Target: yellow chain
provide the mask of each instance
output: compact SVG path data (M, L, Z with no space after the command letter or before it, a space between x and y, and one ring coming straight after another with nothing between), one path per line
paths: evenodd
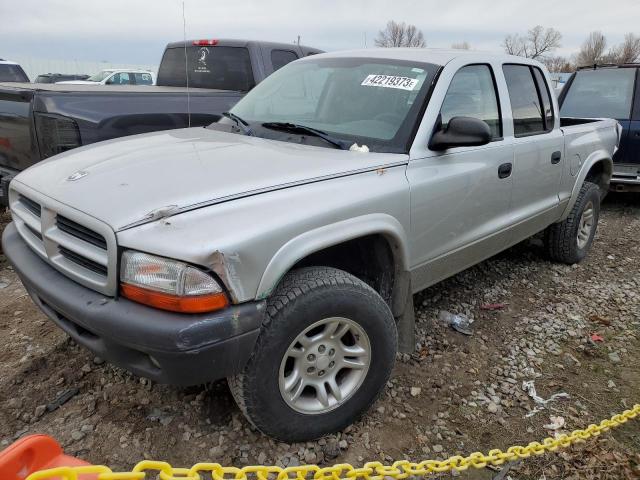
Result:
M137 464L131 472L113 472L106 466L63 467L37 472L30 475L26 480L79 480L79 474L95 474L99 480L144 480L148 472L159 472L160 480L201 480L200 473L208 472L214 480L351 480L359 478L365 480L382 480L386 477L402 480L414 476L425 476L434 473L466 470L470 467L480 469L489 465L498 466L507 462L555 451L586 440L619 426L640 415L640 404L636 404L633 408L580 430L576 430L569 434L561 434L554 438L549 437L540 442L532 442L525 446L513 446L504 451L497 449L490 450L487 455L477 451L465 457L457 455L444 460L427 460L417 463L406 461L397 461L390 465L385 465L379 462L368 462L362 467L356 468L349 464L339 464L328 467L320 467L316 465L307 465L283 468L275 466L266 466L224 467L217 463L199 463L189 468L176 468L165 462L153 461L143 461Z

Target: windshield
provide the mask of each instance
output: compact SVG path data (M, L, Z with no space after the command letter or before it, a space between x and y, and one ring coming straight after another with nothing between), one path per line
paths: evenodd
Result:
M630 118L636 70L635 68L613 68L609 69L587 70L577 72L575 77L569 87L560 109L561 115L565 117L610 118L621 120L626 120Z
M313 58L289 64L270 76L252 90L230 111L250 124L253 133L259 136L270 137L270 132L263 126L277 122L300 125L322 131L334 138L349 144L355 143L366 145L371 151L405 153L420 111L438 66L429 64L382 59L350 58ZM288 140L281 135L277 139ZM305 131L298 134L304 137Z
M112 71L102 71L93 75L86 79L88 81L96 82L100 82L107 78L107 77L113 73Z

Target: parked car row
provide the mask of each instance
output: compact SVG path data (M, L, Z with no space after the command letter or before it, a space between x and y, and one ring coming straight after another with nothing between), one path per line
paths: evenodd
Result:
M39 75L34 79L33 83L38 84L78 84L101 85L155 85L155 74L147 70L115 69L105 69L93 75L77 74L48 73ZM30 81L28 77L20 65L15 62L0 59L0 83L25 83Z

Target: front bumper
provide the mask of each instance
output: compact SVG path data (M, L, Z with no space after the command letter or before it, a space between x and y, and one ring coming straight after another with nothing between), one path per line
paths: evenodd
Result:
M250 302L207 314L183 314L161 311L121 298L106 297L65 277L34 253L21 238L12 222L5 228L2 238L2 248L36 305L74 340L99 356L138 375L158 382L179 385L195 385L222 378L239 372L248 360L257 338L264 313L265 302Z

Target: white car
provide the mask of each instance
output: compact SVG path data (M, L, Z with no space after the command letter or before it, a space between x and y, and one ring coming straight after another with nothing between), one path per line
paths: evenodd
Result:
M93 75L85 80L76 80L57 82L57 84L94 85L98 84L105 85L155 85L155 76L152 72L145 70L115 69L105 69Z

